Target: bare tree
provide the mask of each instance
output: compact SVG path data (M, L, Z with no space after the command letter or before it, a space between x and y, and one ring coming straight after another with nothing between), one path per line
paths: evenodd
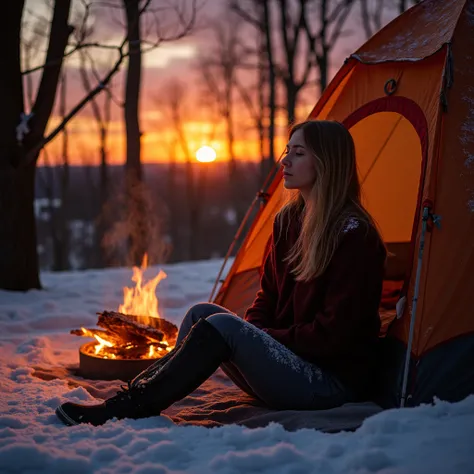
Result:
M238 86L239 80L238 76L239 70L246 55L246 50L242 41L242 21L238 16L229 12L227 17L213 24L211 28L214 47L207 50L205 55L201 56L198 64L204 86L208 95L213 99L225 124L226 144L229 163L229 188L235 208L238 224L242 220L245 211L240 190L241 182L241 177L235 153L236 116L237 94L239 88L242 96L242 86Z
M256 83L249 84L248 70L249 66L246 61L244 70L246 74L245 85L237 73L234 80L235 87L253 122L258 138L260 169L260 175L256 184L260 187L269 172L269 164L274 162L275 110L275 74L272 59L268 60L266 54L268 37L259 29L254 29L255 35L250 46L244 44L243 51L245 55L256 53L256 66L251 68L256 70ZM254 6L262 18L262 24L265 13L263 2ZM268 132L269 140L266 140L267 134L266 129L267 101L269 105L268 110L269 117L268 124ZM247 37L251 36L245 30L242 36ZM267 99L268 90L273 92ZM244 29L248 25L242 25ZM242 64L236 65L241 68ZM255 52L251 49L253 45Z
M149 238L147 224L147 217L143 212L144 208L142 200L143 176L141 161L141 134L139 120L139 102L142 70L142 62L140 16L140 0L123 0L126 17L127 34L129 53L128 65L126 75L124 109L124 115L126 134L126 191L130 200L128 208L130 213L130 221L133 228L140 229L140 232L130 232L129 244L131 252L130 257L132 262L135 266L140 264L147 250Z
M69 200L70 168L69 143L69 136L68 127L64 127L61 133L62 142L61 143L61 165L60 194L60 205L56 210L57 217L55 223L52 224L56 226L56 238L53 242L53 271L67 270L70 268L69 257L69 230L66 215L68 214ZM66 115L67 103L67 74L64 70L61 74L59 93L59 115L63 121Z
M189 222L189 233L187 236L187 258L193 260L197 258L198 254L200 235L200 204L198 182L195 175L193 163L193 157L189 146L185 128L185 111L188 100L185 85L178 79L173 79L166 84L162 89L160 94L157 98L157 103L165 113L171 124L174 132L173 147L173 153L179 146L185 159L186 179L186 188L187 206ZM176 184L176 162L170 162L170 183ZM176 222L177 216L175 207L171 203L170 214L171 224L174 229L178 227ZM172 203L176 202L174 188L169 188L169 198Z
M360 11L362 23L366 38L370 38L375 33L380 30L385 23L384 12L389 12L389 16L392 16L403 13L407 8L414 4L419 3L420 0L359 0L360 6Z
M308 0L299 0L297 7L293 9L291 0L277 0L277 8L279 12L279 19L280 33L283 46L284 56L284 61L278 66L278 72L284 84L286 93L287 121L289 125L293 124L295 120L295 114L298 94L306 84L308 80L314 64L308 50L300 46L303 40L305 34L304 25L306 10L308 4ZM298 79L298 57L302 59L300 66L302 72Z
M302 21L307 37L310 49L319 72L319 88L320 96L327 86L329 78L329 71L331 54L342 35L344 26L356 1L354 0L320 0L317 5L309 0L299 0L301 5L302 13ZM311 6L315 7L313 12L309 7ZM317 17L318 21L314 21Z
M24 70L28 70L32 69L34 61L41 53L41 51L45 46L46 39L44 32L48 27L48 22L46 18L36 16L31 14L31 12L25 12L22 26L23 36L21 44L21 52L22 66ZM34 74L26 74L24 77L24 82L26 105L26 109L29 113L33 107L34 103Z
M370 38L374 33L381 29L383 22L383 16L384 8L387 8L386 0L378 0L374 2L369 0L360 0L360 6L362 23L366 38Z
M129 260L135 265L139 265L151 243L148 228L149 219L144 211L146 207L142 201L142 196L148 193L143 177L141 162L141 133L139 119L140 90L142 71L142 43L146 39L142 35L140 18L142 5L148 2L144 0L123 0L126 19L127 37L129 57L126 75L124 109L124 115L126 134L126 174L125 178L126 191L130 199L128 210L130 214L129 220L132 224L129 240ZM155 17L155 28L160 30L161 22ZM180 1L176 3L178 11L182 14L179 8ZM163 34L158 35L161 39Z
M167 144L166 148L168 152L169 165L168 169L167 190L168 221L172 244L174 250L180 239L179 232L180 232L179 215L176 204L177 204L177 152L179 144L176 136L174 136ZM170 104L171 108L176 102L171 100ZM197 231L200 229L193 229ZM171 112L173 114L172 109Z
M3 13L10 25L0 30L0 42L10 45L0 57L1 70L9 72L0 76L0 92L2 99L2 112L0 116L0 205L0 289L25 290L32 288L40 288L34 208L34 189L36 165L40 150L60 133L71 119L94 97L102 91L117 72L129 54L127 50L128 39L127 34L119 45L90 44L74 41L68 45L74 27L69 23L71 0L54 0L45 64L22 71L20 53L22 17L25 4L24 0L5 3ZM72 55L79 49L84 47L114 49L119 55L112 68L104 74L92 90L79 101L65 116L59 125L45 136L46 128L52 112L64 57ZM23 76L36 71L41 71L41 77L30 116L25 113ZM187 20L180 10L178 14L179 30L164 39L175 39L188 34L195 21L195 2L193 2L191 18ZM90 4L85 0L81 0L85 13L83 22L76 27L85 31ZM141 7L142 14L149 6L149 0ZM155 46L159 44L163 38L157 38Z
M9 27L0 30L0 40L9 46L1 56L0 61L1 69L9 72L0 76L0 88L3 107L0 116L0 128L2 132L0 136L0 259L2 263L0 273L0 288L16 290L23 290L40 287L36 247L36 233L33 203L34 195L35 164L40 147L35 150L33 159L27 159L26 155L42 140L53 105L60 74L62 60L58 61L64 54L71 28L67 21L70 8L70 1L66 0L57 3L54 12L47 55L47 62L55 61L57 63L45 69L43 74L32 110L35 116L28 122L24 110L24 101L20 57L21 22L24 2L20 0L5 4L4 13L9 22ZM25 137L26 130L30 131Z
M231 10L235 12L244 20L246 24L254 27L257 33L257 46L253 54L257 59L257 64L250 66L258 71L258 107L262 114L262 121L268 124L261 131L258 117L252 109L251 114L256 122L262 146L267 136L268 150L265 158L261 160L261 176L263 181L275 161L275 147L277 99L277 77L274 40L272 32L270 0L248 0L247 2L230 0L229 5ZM249 109L249 100L243 96L244 101ZM250 57L253 53L248 51ZM243 91L240 87L239 93ZM264 120L267 116L269 120Z
M97 127L99 142L98 148L100 168L98 189L100 214L96 218L95 247L95 260L94 265L100 267L110 264L107 260L108 253L104 251L103 247L102 238L107 232L110 225L109 217L103 212L110 195L110 189L108 163L108 135L111 118L113 95L111 88L112 82L104 95L103 103L101 105L95 96L91 101L90 105ZM79 71L83 87L86 93L90 93L93 87L88 69L95 70L94 60L84 50L79 52L80 62L80 66ZM111 58L108 59L107 63L111 63Z

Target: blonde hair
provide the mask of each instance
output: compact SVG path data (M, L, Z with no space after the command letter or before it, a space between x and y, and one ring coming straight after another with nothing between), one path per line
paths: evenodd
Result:
M355 218L360 224L365 225L367 230L372 226L378 231L373 219L361 203L360 183L357 174L354 143L351 135L343 125L335 121L317 121L309 120L294 126L289 133L290 137L298 130L302 130L306 148L313 155L316 174L316 178L306 203L299 191L289 193L289 198L278 214L280 228L279 237L283 232L283 225L287 222L287 231L292 219L301 219L301 231L294 246L290 249L285 259L293 267L292 271L297 281L308 281L324 273L339 243L341 234L351 218Z

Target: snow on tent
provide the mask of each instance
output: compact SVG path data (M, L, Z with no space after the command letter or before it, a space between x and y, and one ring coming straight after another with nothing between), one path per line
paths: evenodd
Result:
M388 260L381 308L383 361L380 371L384 396L381 402L387 406L412 405L431 402L436 397L455 402L474 392L474 129L474 0L425 0L398 17L371 38L346 60L310 114L310 118L341 121L350 130L356 145L358 166L366 206L378 222L385 241L392 254ZM279 166L270 173L264 191L258 194L252 206L259 209L229 272L215 297L210 298L241 315L252 302L259 285L260 273L272 227L272 220L284 196Z

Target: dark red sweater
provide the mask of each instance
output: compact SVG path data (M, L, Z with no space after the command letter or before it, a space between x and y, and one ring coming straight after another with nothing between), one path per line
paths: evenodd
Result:
M386 251L375 230L363 223L351 218L346 225L332 260L322 275L308 282L296 282L287 263L283 261L289 249L296 241L300 228L299 220L294 218L287 233L283 226L283 236L278 240L274 239L279 231L279 223L274 224L272 243L264 265L260 289L253 304L246 312L244 318L259 328L266 328L268 334L303 358L332 373L355 392L358 398L363 398L368 389L376 358L376 349L380 327L380 320L378 310L381 297Z

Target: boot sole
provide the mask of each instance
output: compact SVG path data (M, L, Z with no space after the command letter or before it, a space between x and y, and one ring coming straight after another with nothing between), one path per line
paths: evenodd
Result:
M78 425L80 424L68 416L66 412L60 406L56 408L55 412L57 416L65 425L70 426Z

